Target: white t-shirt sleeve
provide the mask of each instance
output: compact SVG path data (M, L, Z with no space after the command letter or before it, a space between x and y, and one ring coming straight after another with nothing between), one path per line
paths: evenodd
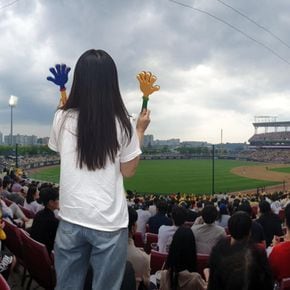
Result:
M132 127L132 137L130 142L128 144L128 141L123 142L121 149L120 158L120 162L123 163L133 160L136 157L142 153L142 150L141 152L139 141L136 130L136 126L134 122L131 121Z
M49 141L48 143L48 147L52 150L56 152L59 152L58 143L59 124L59 118L60 112L59 110L55 113L50 135Z

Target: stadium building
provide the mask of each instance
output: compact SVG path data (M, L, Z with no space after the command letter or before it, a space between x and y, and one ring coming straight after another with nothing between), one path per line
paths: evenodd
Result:
M257 148L272 149L290 149L290 121L277 121L277 117L269 116L256 116L253 125L255 129L255 133L249 140L250 145L249 148L253 148L259 149Z

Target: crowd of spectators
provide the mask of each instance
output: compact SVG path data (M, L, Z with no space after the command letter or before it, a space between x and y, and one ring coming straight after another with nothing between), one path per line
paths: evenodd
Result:
M161 290L214 289L273 289L274 281L278 283L285 277L290 277L290 229L290 194L286 192L247 194L233 194L221 193L213 195L184 195L180 193L160 196L152 194L139 194L128 191L127 198L129 215L128 236L128 250L126 274L131 273L134 277L134 289L154 289L158 281ZM58 188L54 185L6 175L0 183L1 208L4 222L16 224L30 232L32 238L46 245L48 252L52 251L58 224ZM153 249L167 256L162 270L152 275L150 267L150 254L135 245L135 239L136 233L140 233L142 240L146 243L146 231L156 235L157 239ZM197 271L197 255L209 256L208 263L203 274ZM9 254L7 258L11 269L14 260ZM34 218L26 217L27 212L31 213ZM129 281L131 277L124 277ZM245 280L249 284L244 286Z
M281 131L279 132L271 132L255 134L249 139L249 142L268 141L273 141L271 142L278 141L276 142L288 141L289 143L290 139L290 132L288 131Z
M237 156L237 158L250 160L253 161L263 162L276 163L289 163L290 161L290 149L270 149L260 148L258 149L247 150L240 152Z
M144 238L147 223L147 230L158 235L157 247L153 249L168 255L162 271L157 274L161 290L181 289L273 289L274 283L279 283L283 278L290 277L290 240L289 236L290 218L290 194L286 192L277 192L270 194L244 194L231 195L222 193L211 196L189 196L178 194L162 196L134 194L130 191L128 195L129 216L134 215L135 223L135 233L140 232ZM196 255L209 255L207 267L202 275L197 272L196 263ZM149 273L148 267L143 267L143 273L145 284L148 285ZM149 256L141 250L139 265L146 260L148 265ZM139 284L141 275L139 274L135 277ZM132 260L133 270L137 265ZM133 244L131 234L129 246ZM138 212L142 221L140 224ZM141 258L146 254L146 259Z

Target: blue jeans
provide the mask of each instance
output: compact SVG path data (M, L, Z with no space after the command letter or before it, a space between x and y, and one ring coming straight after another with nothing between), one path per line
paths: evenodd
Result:
M93 269L93 277L92 290L119 290L122 282L126 261L127 255L128 233L127 228L112 232L99 231L84 227L64 221L60 221L56 236L54 249L55 253L55 263L57 278L57 285L55 289L62 290L82 290L87 272L90 263Z

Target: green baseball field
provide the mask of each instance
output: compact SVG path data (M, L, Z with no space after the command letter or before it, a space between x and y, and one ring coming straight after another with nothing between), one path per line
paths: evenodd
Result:
M201 194L212 192L212 183L213 179L212 160L142 160L135 176L125 180L125 188L139 192L154 193L173 193L175 192ZM254 167L260 164L252 162L228 160L215 160L214 181L214 188L215 192L232 192L279 184L278 182L248 178L232 173L231 170L237 167L248 166ZM38 169L35 173L32 172L29 177L40 180L59 183L59 167L50 167L52 168Z

